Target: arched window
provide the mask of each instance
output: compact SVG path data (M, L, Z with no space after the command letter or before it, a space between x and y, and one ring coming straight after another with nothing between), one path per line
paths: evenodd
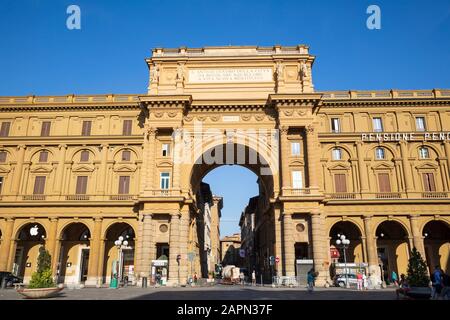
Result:
M377 160L380 160L385 159L385 152L384 148L381 147L377 147L375 150L375 156Z
M419 157L422 159L428 159L429 157L429 149L426 147L420 147L419 150Z
M7 152L5 151L0 151L0 163L5 163L7 158Z
M339 148L334 148L332 151L332 159L335 160L342 160L342 150Z
M47 162L48 160L48 151L44 151L46 150L42 151L41 151L39 155L39 162Z
M81 150L80 158L80 162L88 162L89 160L89 151L85 150L83 150L82 152Z

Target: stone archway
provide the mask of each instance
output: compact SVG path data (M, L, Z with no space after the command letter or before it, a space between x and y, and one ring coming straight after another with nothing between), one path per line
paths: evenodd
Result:
M113 264L114 261L117 261L120 269L120 273L122 282L127 276L129 282L135 284L135 245L136 237L135 232L132 226L125 222L115 222L108 227L105 233L104 239L104 252L102 273L103 283L109 284L111 280L111 276ZM127 240L127 246L123 246L120 250L115 244L117 240L121 239L123 244Z
M427 264L431 272L432 272L438 264L443 271L448 273L450 270L450 226L446 222L438 220L432 220L425 224L423 228L423 234L425 251Z
M37 260L39 253L39 248L45 245L45 241L48 234L42 224L32 222L24 225L17 232L15 239L15 254L13 262L13 273L22 278L24 283L29 283L32 275L37 269Z
M270 273L270 268L263 268L267 263L263 260L276 253L273 245L273 241L265 241L262 245L255 242L263 243L262 239L269 235L272 240L275 238L275 229L274 222L271 218L273 215L273 207L270 201L277 187L275 183L276 168L251 146L233 141L228 143L220 143L213 145L209 145L196 160L191 168L189 179L189 184L191 192L195 195L195 203L197 208L200 201L201 187L203 178L210 172L215 169L224 165L236 165L241 166L251 171L257 176L258 192L259 193L255 208L255 220L261 222L266 219L263 230L258 231L265 233L264 237L258 237L256 232L249 237L249 252L246 252L246 257L253 257L248 261L242 261L243 264L252 266L255 270L259 277L261 274L266 279ZM200 251L199 253L200 261L200 266L207 265L207 253ZM207 272L208 266L200 268L202 276L207 276ZM203 227L202 223L197 223L197 234L199 236ZM201 216L192 215L201 222ZM199 243L203 241L202 237L198 237ZM193 249L188 246L188 250ZM265 246L269 243L268 248Z
M89 228L84 223L78 222L74 222L67 225L62 231L60 237L60 251L58 265L57 267L58 283L73 284L78 284L83 283L87 280L90 252L90 242L91 234Z
M380 223L376 229L378 261L382 272L382 280L390 282L392 279L392 272L395 271L399 279L401 274L407 274L407 268L410 249L408 230L400 223L393 220L388 220Z

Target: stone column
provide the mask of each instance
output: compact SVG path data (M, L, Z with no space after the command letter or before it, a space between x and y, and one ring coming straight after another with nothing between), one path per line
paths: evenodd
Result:
M447 166L449 171L450 169L450 142L449 140L447 140L445 141L444 142L445 155L447 159ZM449 172L446 172L447 176L449 175Z
M58 259L57 248L57 244L58 240L57 239L57 235L58 219L56 218L51 218L50 221L50 228L47 237L46 243L45 245L51 256L51 262L52 272L55 276L56 274L56 268Z
M327 260L329 242L326 241L327 237L324 232L324 219L318 210L314 210L311 214L311 223L312 245L313 251L314 267L315 271L319 273L318 277L316 279L316 285L320 286L324 286L328 278L328 271L325 267L325 263Z
M381 279L381 274L378 262L378 256L377 251L376 240L372 228L372 216L363 216L364 223L365 235L366 239L366 243L368 262L369 272L371 275L370 279L373 285L379 286L379 282Z
M289 149L287 136L288 130L289 127L285 126L281 126L279 130L280 130L280 148L281 150L280 155L281 167L280 165L281 170L281 174L282 180L281 187L282 191L291 186L291 182L288 159L289 161Z
M1 230L3 231L2 236L2 240L0 250L0 270L5 271L11 271L10 263L9 262L10 250L12 246L13 238L12 240L12 235L14 223L14 219L10 218L6 218L6 225L5 230Z
M98 263L97 272L98 286L101 287L101 286L104 282L103 275L104 266L105 258L105 245L106 239L102 237L101 236L100 241L99 250L97 259ZM107 276L109 275L104 275Z
M403 171L405 180L405 189L407 193L410 192L414 191L414 188L412 178L412 173L410 169L408 157L409 157L407 143L406 141L400 141L401 154L402 160Z
M305 129L307 137L307 156L308 168L309 184L309 188L318 189L318 185L317 164L319 162L317 158L317 133L313 126L310 125Z
M60 152L59 157L58 165L56 173L54 189L54 193L59 195L60 194L61 194L63 178L66 155L67 147L66 145L59 145Z
M412 236L412 239L413 245L419 252L424 260L426 260L424 244L424 239L420 232L418 224L419 216L420 215L410 215L409 218Z
M182 136L182 128L174 128L174 133L172 141L172 149L170 152L170 154L173 160L173 186L172 188L176 190L181 190L180 182L181 172L181 165L180 161L181 159L177 157L175 157L175 150L177 150L177 144L181 144L182 142L181 138Z
M282 275L282 270L281 266L283 265L284 261L284 255L282 249L282 239L281 232L282 234L281 223L281 209L279 208L274 208L274 218L275 240L274 256L279 258L280 260L278 264L275 263L274 268L274 272L273 276L277 275L280 276Z
M151 271L151 260L155 258L152 255L153 249L152 251L152 246L154 246L153 239L153 224L152 222L153 218L151 213L143 213L142 230L142 235L138 241L140 242L140 277L148 277L148 281L150 280L149 276Z
M97 188L99 195L104 195L105 193L106 182L107 174L107 165L108 153L109 147L108 149L108 144L102 144L101 147L102 147L101 154L101 162L100 171L98 176L100 177L99 182Z
M188 207L187 210L181 214L180 222L180 226L179 230L180 236L179 248L181 257L180 266L180 284L186 284L187 282L188 274L189 270L188 269L189 263L187 258L188 248L188 243L187 239L189 238L189 225L190 219L189 220L190 213Z
M100 286L100 280L98 277L99 261L101 240L102 224L102 218L94 218L94 224L93 233L90 240L90 255L91 259L89 259L88 274L86 285L95 286Z
M146 133L147 137L147 141L145 142L147 153L146 159L144 159L146 166L146 170L145 181L144 185L146 191L152 190L155 186L153 172L155 165L154 161L155 157L155 145L156 139L157 129L152 127L148 127Z
M179 268L177 261L177 255L180 254L180 217L180 213L176 213L171 215L170 227L169 242L169 284L174 285L180 285L180 279L178 278Z
M295 250L293 230L293 226L292 215L288 213L283 213L283 223L284 239L283 244L284 242L284 260L285 276L295 276Z
M18 150L17 163L14 171L15 173L13 179L11 194L16 195L20 193L20 183L22 179L23 168L24 158L26 147L27 146L21 145L17 146Z
M356 147L358 160L358 164L360 183L361 193L365 193L369 191L367 171L364 162L364 155L362 150L362 146L363 142L361 141L357 141L356 143Z

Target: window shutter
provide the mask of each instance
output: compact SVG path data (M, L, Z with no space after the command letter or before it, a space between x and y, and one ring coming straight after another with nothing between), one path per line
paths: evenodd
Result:
M430 188L429 188L430 190L428 191L435 192L436 190L434 175L433 173L430 173L428 174L429 178L429 182Z
M129 194L129 188L130 180L130 176L120 176L119 179L119 194Z
M131 135L132 124L132 120L124 120L123 123L123 135Z
M347 192L346 181L346 175L344 174L336 174L334 175L335 179L335 191L338 193L343 193Z
M87 186L87 176L79 176L77 177L76 194L86 194Z
M9 134L10 126L10 122L2 122L0 130L0 136L5 137L7 137Z
M124 150L122 153L122 161L130 161L131 155L130 151L128 150Z
M0 151L0 163L5 163L6 161L7 155L6 151Z
M45 121L43 122L42 123L41 132L41 136L48 136L50 135L50 131L51 123L50 121Z
M91 133L91 126L92 122L90 121L83 121L82 131L82 135L85 136L89 136Z
M423 173L424 188L426 192L435 192L436 190L435 184L434 175L433 173Z
M46 177L44 176L36 176L35 178L35 182L34 187L33 194L38 195L44 194L45 187L45 183Z
M47 162L48 160L48 152L46 151L41 151L39 155L39 162Z
M390 183L389 174L385 173L380 173L379 175L378 173L379 186L380 192L391 192L391 187Z
M80 161L81 162L85 162L89 161L89 151L83 150L82 152L81 150Z

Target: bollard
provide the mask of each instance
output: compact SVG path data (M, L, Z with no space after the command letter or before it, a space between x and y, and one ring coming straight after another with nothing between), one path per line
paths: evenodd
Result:
M147 277L143 277L142 280L142 288L147 288Z

